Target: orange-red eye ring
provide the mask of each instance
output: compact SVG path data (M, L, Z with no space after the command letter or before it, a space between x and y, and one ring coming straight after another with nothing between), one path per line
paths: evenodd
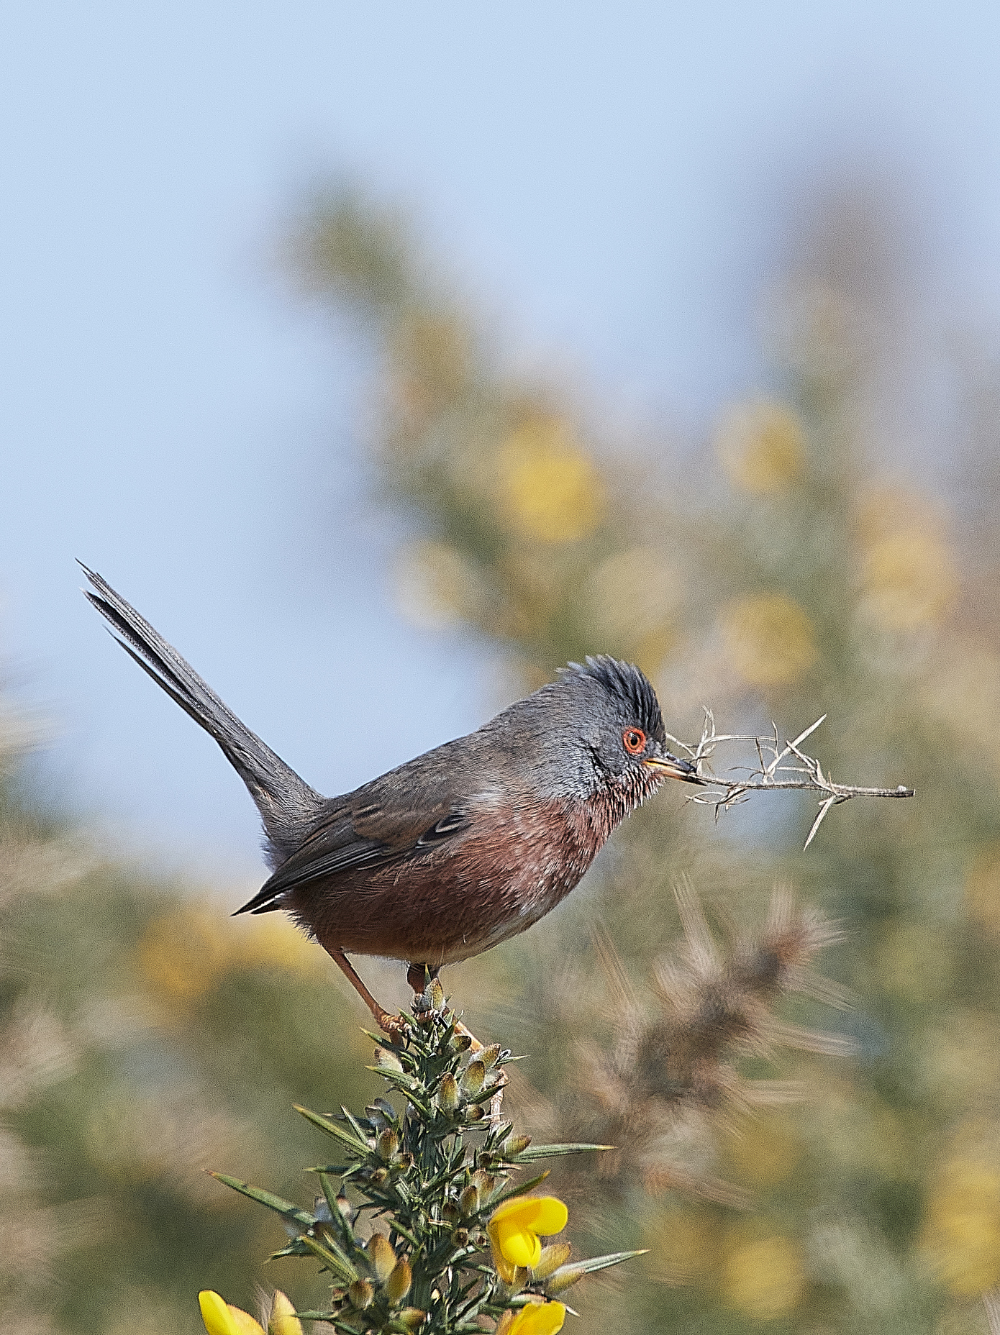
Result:
M646 744L646 735L641 729L633 728L629 728L624 731L623 736L623 742L626 749L631 755L640 755L645 748Z

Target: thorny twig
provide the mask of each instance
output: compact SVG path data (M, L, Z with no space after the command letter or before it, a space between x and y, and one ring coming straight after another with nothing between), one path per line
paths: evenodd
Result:
M691 795L690 801L714 807L716 815L745 800L753 792L791 789L821 792L824 796L803 847L808 848L826 815L832 807L859 796L894 798L913 797L914 790L903 785L894 788L868 787L835 783L824 774L820 761L801 750L801 745L826 719L823 715L794 739L779 746L776 726L771 737L717 734L713 712L706 708L702 736L694 747L668 734L668 739L688 754L705 784L718 790ZM757 750L758 766L748 770L746 778L738 780L721 779L704 768L719 744L728 742L752 742ZM785 763L791 756L800 763Z

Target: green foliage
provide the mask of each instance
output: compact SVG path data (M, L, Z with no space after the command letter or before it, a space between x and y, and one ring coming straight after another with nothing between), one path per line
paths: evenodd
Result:
M405 1105L401 1115L387 1099L378 1098L358 1117L345 1110L327 1117L300 1107L305 1119L334 1140L338 1162L313 1169L322 1191L311 1212L230 1176L215 1174L223 1183L281 1215L291 1239L275 1256L299 1256L318 1262L334 1281L328 1306L299 1314L302 1318L328 1320L345 1335L422 1329L433 1335L481 1331L480 1317L494 1318L564 1290L586 1274L611 1267L639 1253L617 1253L566 1265L569 1247L543 1249L533 1268L515 1266L495 1256L504 1273L492 1268L487 1227L497 1208L539 1186L548 1173L512 1185L509 1179L521 1166L545 1158L608 1148L584 1144L534 1146L497 1117L510 1053L476 1044L446 1006L439 982L433 981L403 1033L392 1038L375 1034L377 1065L373 1067ZM470 1147L466 1138L477 1130L484 1133L477 1148ZM486 1116L487 1105L494 1105L497 1116Z

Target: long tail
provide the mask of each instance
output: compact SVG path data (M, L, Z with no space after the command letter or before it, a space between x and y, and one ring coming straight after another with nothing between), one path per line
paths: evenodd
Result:
M241 722L175 649L171 647L140 614L99 575L80 563L95 592L85 591L86 596L120 636L119 643L144 671L191 717L215 739L244 782L260 812L265 829L272 867L284 861L298 846L321 812L324 799Z

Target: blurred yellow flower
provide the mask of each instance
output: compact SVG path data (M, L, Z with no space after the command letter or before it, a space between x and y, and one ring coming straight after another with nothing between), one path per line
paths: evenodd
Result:
M648 1225L644 1240L656 1260L657 1278L672 1285L685 1285L717 1271L719 1242L717 1221L694 1206L675 1206L664 1210L660 1216Z
M937 621L950 604L958 587L954 559L942 531L942 519L930 504L922 498L899 488L883 487L872 492L861 507L857 521L862 550L862 597L860 611L867 619L888 630L910 630Z
M208 1335L266 1335L259 1323L245 1311L227 1304L217 1292L205 1290L199 1294L199 1301L203 1322Z
M264 968L285 970L304 978L322 976L327 972L322 953L316 951L315 946L293 923L283 916L273 915L254 924L244 933L239 933L229 946L227 963L229 968ZM226 926L231 928L232 924L227 917Z
M506 1283L512 1280L515 1266L531 1268L538 1264L542 1253L541 1235L547 1236L561 1232L567 1224L568 1210L564 1203L555 1197L527 1197L516 1197L501 1204L489 1219L487 1226L497 1270Z
M794 1242L781 1235L744 1242L732 1247L723 1266L721 1281L724 1298L730 1306L758 1319L767 1320L779 1317L794 1309L800 1303L805 1287L805 1277L799 1250Z
M554 1301L540 1303L530 1303L523 1307L516 1313L506 1312L497 1327L495 1335L555 1335L563 1326L567 1310L564 1304Z
M268 1335L303 1335L303 1328L301 1322L295 1313L295 1307L282 1291L276 1289L271 1314L268 1324Z
M716 449L731 484L738 489L756 495L775 494L785 490L795 482L802 472L805 460L805 436L799 420L788 408L777 402L762 400L734 407L725 415L715 436Z
M289 922L278 919L243 929L220 911L190 903L152 921L137 946L139 968L150 990L179 1007L212 989L226 971L242 968L277 968L293 971L303 977L322 973L324 964L306 938Z
M1000 934L1000 844L992 844L978 852L965 878L965 900L970 913L979 924L994 934Z
M937 1187L928 1201L921 1241L923 1249L946 1287L957 1296L972 1297L995 1287L1000 1281L1000 1172L991 1165L971 1159L959 1158L946 1164Z
M863 567L864 596L861 609L870 619L891 630L909 630L936 621L947 608L955 593L957 582L951 555L946 545L938 535L926 530L908 530L891 535L875 544L865 553Z
M185 1001L204 993L212 987L219 972L225 967L227 951L233 942L226 940L224 919L192 904L153 920L137 947L140 969L153 990L175 1001Z
M604 489L599 473L592 462L578 445L568 424L558 418L539 417L524 425L506 440L498 455L500 501L510 520L529 538L552 544L576 541L591 534L601 521L604 508Z
M761 687L787 686L795 682L817 659L817 650L812 622L801 606L786 595L775 594L744 599L732 605L724 615L722 627L730 662L749 685Z

